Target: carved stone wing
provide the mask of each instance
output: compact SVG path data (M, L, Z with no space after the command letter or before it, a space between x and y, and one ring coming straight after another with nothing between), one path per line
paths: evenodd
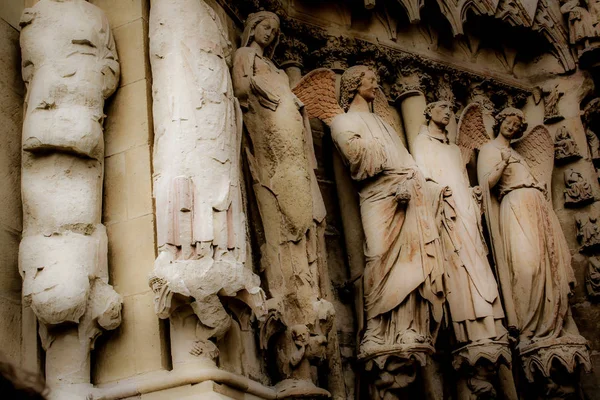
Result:
M532 129L529 133L514 145L514 149L520 154L525 157L530 168L534 176L540 183L545 184L548 192L547 196L550 196L551 183L552 173L554 165L554 141L548 129L543 125L538 125Z
M398 121L393 116L393 114L388 103L388 99L382 90L379 87L377 90L377 94L373 103L373 112L378 115L393 128L398 133L402 132L402 128L398 126Z
M473 157L475 149L479 149L485 144L492 139L491 134L487 130L484 122L482 106L478 103L470 103L465 108L462 113L458 123L456 144L460 147L464 163L468 164Z
M304 105L310 118L317 118L329 125L336 116L343 113L343 111L338 102L336 94L336 75L331 69L321 68L312 71L303 77L292 90Z

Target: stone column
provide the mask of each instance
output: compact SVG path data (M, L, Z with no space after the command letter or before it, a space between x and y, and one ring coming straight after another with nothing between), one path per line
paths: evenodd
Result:
M406 136L407 146L410 153L411 147L419 132L421 126L425 124L425 119L424 112L427 102L425 95L422 91L414 89L405 91L399 96L398 100L400 104L401 115L404 126L404 132Z

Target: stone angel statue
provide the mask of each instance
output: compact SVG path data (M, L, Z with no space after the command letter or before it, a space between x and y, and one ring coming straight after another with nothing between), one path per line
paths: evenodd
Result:
M488 381L483 365L493 364L504 378L500 380L505 399L516 399L517 395L509 368L511 364L511 351L506 330L503 324L504 314L497 284L488 260L488 251L483 234L480 203L476 195L478 187L471 188L466 167L468 159L463 159L460 148L449 138L447 129L451 116L451 103L447 101L437 101L426 105L425 114L427 124L422 126L420 133L411 146L412 155L426 178L428 189L435 193L442 193L442 197L433 197L433 206L443 247L445 272L444 281L452 329L453 347L453 366L460 371L459 391L465 391L465 387L475 393L474 381ZM482 125L464 123L464 117L459 125L460 129L486 129ZM483 111L481 104L471 104L462 115L468 117L473 106ZM488 391L495 390L489 384Z
M532 383L537 373L550 380L555 359L571 373L578 364L589 370L590 364L587 342L579 333L570 313L568 299L574 279L567 242L549 198L554 156L553 140L547 128L539 124L523 137L527 125L523 112L514 108L506 108L497 115L496 136L493 140L484 129L459 129L457 143L462 149L466 160L470 159L476 149L480 149L477 164L477 176L483 192L483 200L487 224L491 240L497 275L502 293L509 330L517 337L518 343L517 349L528 380ZM465 110L464 124L471 125L483 124L481 110L475 105Z
M366 262L363 278L366 324L360 344L359 357L374 377L371 392L372 399L398 399L399 392L416 378L416 365L425 366L427 355L434 353L434 329L442 317L443 296L441 247L432 213L426 199L425 180L394 128L386 120L387 99L378 87L375 73L366 66L355 66L348 69L341 78L341 98L338 104L335 87L336 76L332 70L318 69L310 73L293 90L304 104L310 116L320 119L330 126L333 140L347 166L360 194L360 212L365 235L364 247Z

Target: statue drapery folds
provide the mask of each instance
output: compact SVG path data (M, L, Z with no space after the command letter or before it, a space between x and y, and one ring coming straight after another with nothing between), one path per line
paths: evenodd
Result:
M442 254L440 241L426 195L425 180L391 124L371 111L372 103L383 94L378 87L375 74L366 65L348 68L341 78L340 107L335 96L335 72L323 69L313 71L298 84L295 91L305 104L310 115L321 119L330 125L332 138L359 190L361 219L365 235L364 306L366 325L361 341L358 357L373 376L370 395L374 398L393 397L416 379L416 366L426 366L428 357L434 352L435 335L443 314Z
M246 152L252 185L262 224L264 239L260 246L261 269L264 273L271 297L269 301L270 315L268 324L276 318L282 322L279 333L265 328L269 337L260 338L267 348L272 336L279 348L275 357L282 380L277 384L280 395L295 396L303 393L315 396L329 396L328 392L313 385L312 366L319 366L326 357L328 341L335 333L332 329L334 310L332 304L328 301L330 288L324 247L325 209L314 171L316 166L310 126L304 113L302 104L290 89L288 76L270 60L279 38L279 17L271 12L259 12L248 16L242 38L241 46L235 53L232 72L235 95L239 99L249 140Z
M552 360L558 360L570 373L578 365L582 365L589 370L589 357L586 340L580 336L571 315L568 299L574 279L568 246L557 217L547 197L553 165L553 141L547 129L541 125L533 128L524 138L513 144L514 140L522 136L527 126L523 113L518 109L508 108L497 114L497 137L482 146L478 159L478 178L483 190L487 221L493 246L498 278L501 286L507 317L508 326L518 332L518 348L527 378L532 382L537 372L549 378L552 372Z

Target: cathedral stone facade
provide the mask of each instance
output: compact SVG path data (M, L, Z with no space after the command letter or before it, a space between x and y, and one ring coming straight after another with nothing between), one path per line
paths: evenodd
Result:
M7 387L49 400L186 399L485 400L600 399L600 89L600 0L0 0L0 187L0 370Z

